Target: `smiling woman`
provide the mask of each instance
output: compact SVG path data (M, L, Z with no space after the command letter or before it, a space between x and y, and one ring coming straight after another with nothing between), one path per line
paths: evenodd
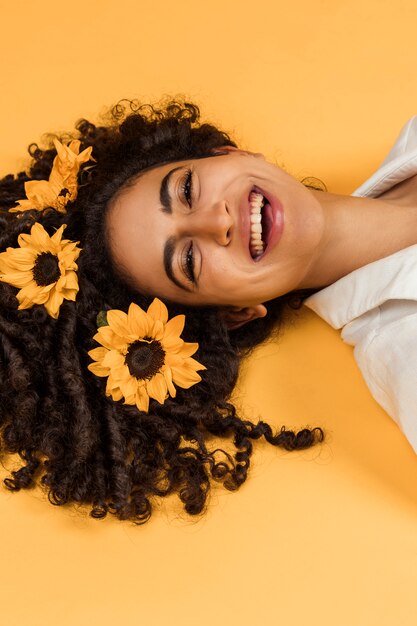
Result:
M270 444L292 450L308 447L323 439L323 430L306 428L297 433L282 428L275 434L264 420L256 424L241 419L230 401L242 358L280 327L289 307L298 308L305 297L315 292L308 273L322 237L323 218L319 201L308 188L259 155L238 149L228 135L209 123L200 123L198 106L171 99L158 107L123 101L111 110L108 120L100 126L80 119L76 136L55 137L43 150L33 143L29 149L32 159L28 172L4 177L0 184L0 428L3 453L18 453L24 464L3 482L10 491L33 486L38 476L52 504L90 503L92 517L103 517L108 513L143 524L151 517L154 498L176 492L190 515L197 515L205 510L211 480L221 481L227 489L235 490L247 479L253 440L263 436ZM210 436L232 437L237 450L234 456L205 444Z
M216 150L216 155L161 165L142 173L112 199L107 216L107 235L112 257L134 288L178 302L194 305L225 305L251 309L253 318L265 315L266 310L262 303L302 287L302 281L308 279L307 270L322 235L323 218L320 204L304 185L276 166L267 162L261 154L254 154L228 146ZM294 207L298 208L297 218L286 224L283 205L290 211ZM255 181L263 184L263 194L256 193ZM269 202L262 206L262 200L267 193Z

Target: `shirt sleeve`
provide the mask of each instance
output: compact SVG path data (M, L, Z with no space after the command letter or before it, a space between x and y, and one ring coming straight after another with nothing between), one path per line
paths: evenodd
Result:
M364 336L354 347L354 355L368 387L376 400L397 423L411 444L415 452L417 452L417 314L412 314L372 331L368 336Z

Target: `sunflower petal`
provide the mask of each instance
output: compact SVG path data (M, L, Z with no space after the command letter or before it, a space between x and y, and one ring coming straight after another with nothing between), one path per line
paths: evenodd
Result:
M78 292L79 290L78 278L76 273L71 270L72 271L68 271L62 272L60 279L57 282L57 287L60 291L65 292L63 291L74 292L72 291ZM73 272L76 276L72 276Z
M128 318L126 313L116 309L107 311L107 320L109 325L114 332L120 337L127 337L128 333Z
M111 390L110 395L111 395L113 400L116 401L118 401L122 399L123 398L123 394L121 390L119 388L115 388Z
M166 352L164 361L165 361L166 366L171 367L171 366L175 366L179 367L183 364L184 360L177 354L169 352Z
M179 386L183 388L188 388L201 381L201 377L196 372L188 370L188 371L183 368L171 367L173 378L173 382Z
M106 348L102 347L98 347L93 349L88 352L88 355L93 359L98 362L102 362L108 351Z
M125 398L136 394L136 391L138 386L137 381L134 377L130 376L128 380L122 383L121 383L120 387L122 391Z
M100 344L109 349L117 349L122 352L124 348L127 349L127 342L124 338L120 338L109 326L103 326L98 329L98 331L94 337L94 339Z
M166 305L162 301L157 298L156 297L149 306L147 310L147 314L151 316L155 321L159 320L164 324L168 321L168 311Z
M63 297L61 293L54 291L47 301L44 304L45 307L49 315L55 319L57 319L59 312L61 306L63 301Z
M107 376L108 376L106 384L106 395L111 395L112 391L119 388L117 382L116 383L112 377L112 373L111 372L109 373L108 371Z
M198 350L199 344L197 343L185 343L184 341L184 344L179 352L179 355L184 358L190 357L192 355Z
M35 305L41 305L45 303L48 299L48 294L43 294L39 291L35 293L28 292L28 290L22 289L15 295L19 303L29 302L31 307Z
M100 377L105 377L109 375L109 371L108 368L104 368L100 365L95 362L88 365L87 368L88 369L96 375Z
M9 273L0 275L0 280L16 287L21 288L28 286L32 282L33 276L32 272L21 272L17 273Z
M65 253L58 251L58 259L59 267L62 273L66 271L79 269L77 265L74 258L74 253L71 252Z
M112 376L113 376L115 380L117 380L119 385L126 382L131 376L129 369L126 364L116 367L112 368Z
M78 289L76 290L71 290L63 289L62 292L61 292L64 298L64 299L68 300L75 301L78 293Z
M51 241L58 245L61 243L61 239L63 234L63 232L67 225L66 224L62 224L51 237Z
M172 381L172 373L170 368L169 367L165 367L163 373L167 385L168 391L171 397L176 397L176 389Z
M124 358L122 354L118 350L112 349L113 350L108 350L103 360L103 366L107 367L111 369L119 367L124 364Z
M26 298L26 299L19 300L19 303L18 310L21 310L31 308L33 307L34 303L30 300Z
M21 233L18 237L18 245L22 248L31 247L32 242L31 239L31 235L26 233ZM10 211L12 210L11 208Z
M185 321L185 315L181 314L183 315L178 315L169 320L165 326L164 339L179 338L184 329Z
M147 314L135 303L131 303L128 310L128 327L129 335L133 335L137 338L143 338L149 334L150 326Z
M138 409L147 413L149 409L149 396L146 390L145 386L138 386L136 393L136 405Z
M9 248L7 252L3 253L0 257L4 255L4 262L1 264L6 266L13 270L24 271L29 271L33 269L36 260L38 256L36 252L30 248L21 248L15 249Z
M206 367L193 358L186 358L184 362L184 366L194 371L204 370L208 369Z
M42 252L46 252L50 251L50 238L48 234L42 225L38 221L31 227L31 234L32 244L38 251Z
M167 384L164 377L162 373L157 373L152 379L146 382L146 386L149 396L155 399L160 403L163 404L167 396Z
M156 340L162 340L162 339L164 335L164 328L163 323L159 320L154 321L154 322L149 334L152 337Z

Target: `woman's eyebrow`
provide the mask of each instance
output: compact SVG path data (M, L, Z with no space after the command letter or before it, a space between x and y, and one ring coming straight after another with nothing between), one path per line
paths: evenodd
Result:
M171 196L169 190L169 185L171 176L177 171L183 167L179 166L169 171L163 178L161 182L160 191L160 202L162 206L161 210L165 213L172 214L172 201Z

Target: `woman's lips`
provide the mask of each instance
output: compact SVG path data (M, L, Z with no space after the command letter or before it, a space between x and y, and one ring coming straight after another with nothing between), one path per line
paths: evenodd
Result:
M244 239L244 243L250 258L254 262L260 262L278 242L282 235L284 227L284 211L281 202L269 193L265 193L262 189L256 186L256 187L251 188L247 198L245 210L242 213L242 232ZM249 196L252 191L256 191L264 196L271 208L272 214L272 224L267 236L267 240L265 242L263 236L262 239L266 245L265 251L260 255L254 259L250 253L250 209Z

